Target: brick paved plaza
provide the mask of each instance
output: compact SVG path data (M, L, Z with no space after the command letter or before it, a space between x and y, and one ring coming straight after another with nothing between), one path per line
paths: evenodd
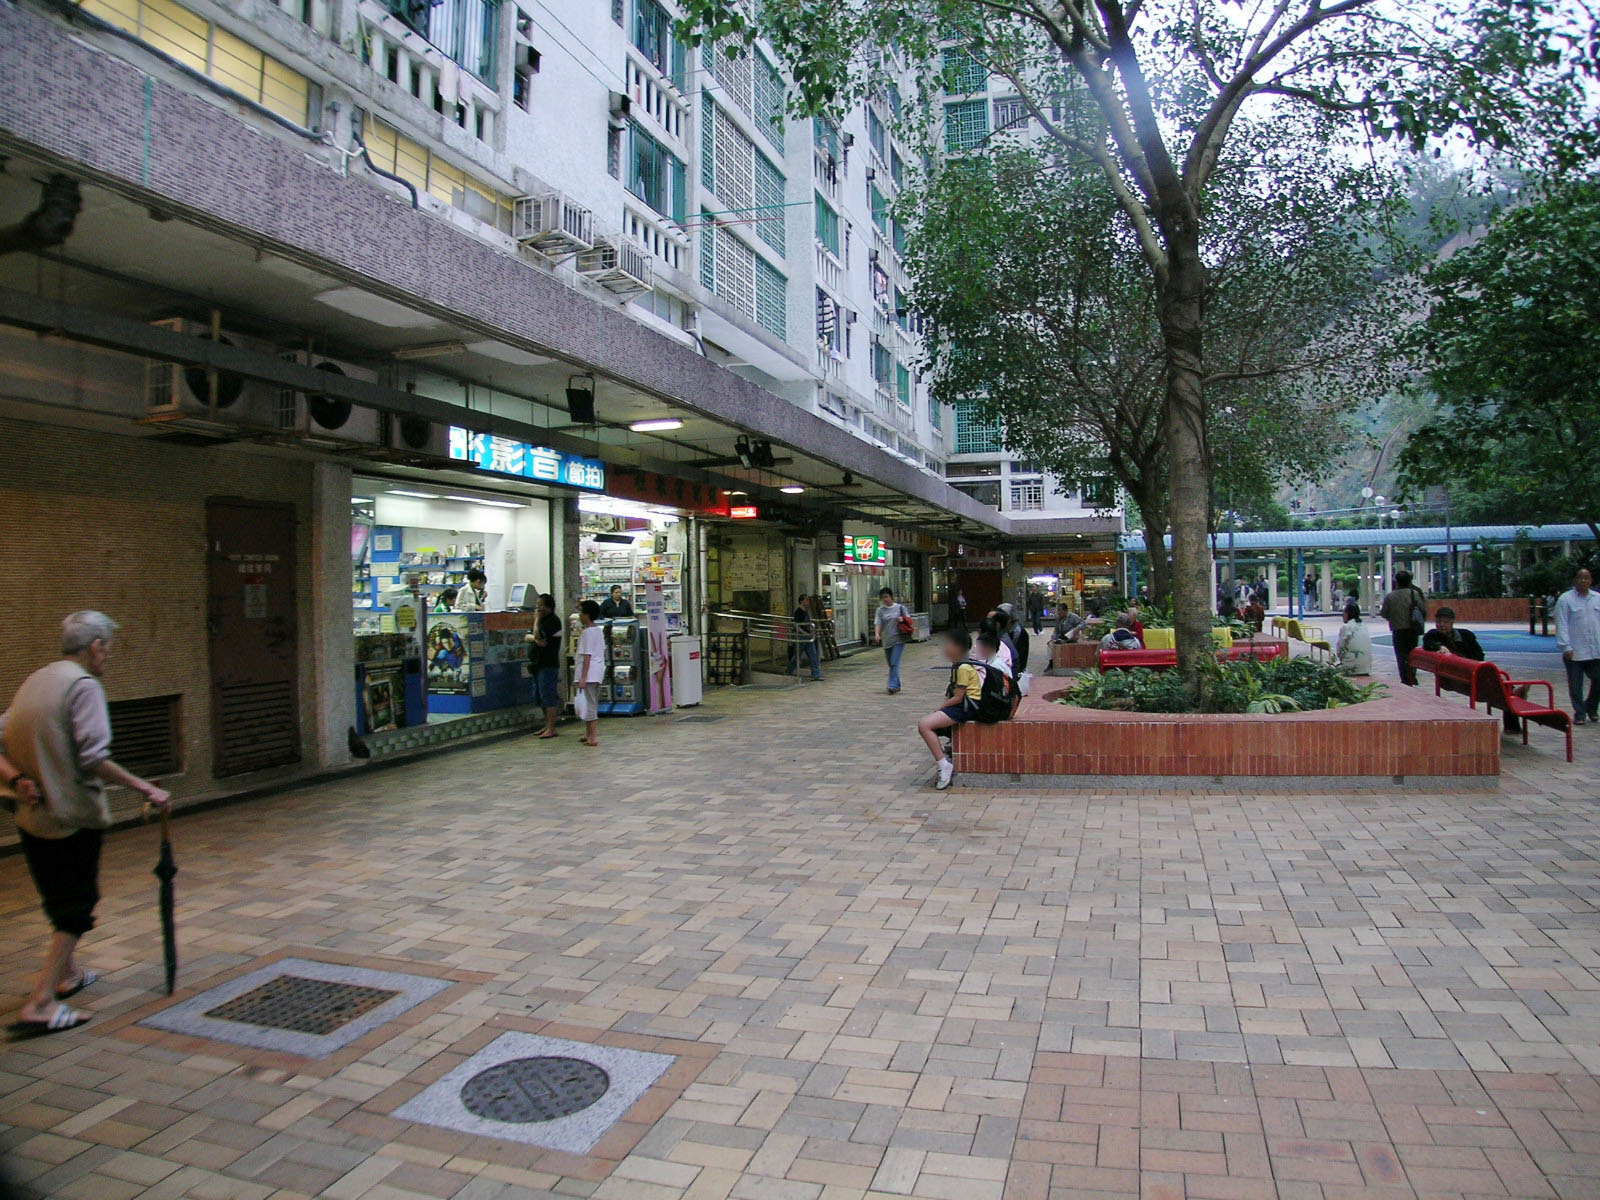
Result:
M85 1030L7 1046L0 1061L0 1144L16 1177L42 1194L72 1200L330 1197L339 1200L572 1196L768 1200L1052 1200L1057 1197L1600 1196L1600 810L1595 801L1600 732L1581 728L1571 766L1553 732L1535 729L1530 748L1507 739L1502 789L1456 795L1367 788L1293 794L937 791L912 723L943 692L930 647L913 649L903 695L884 697L875 655L833 665L825 684L722 692L686 717L606 721L601 752L518 737L176 821L183 998L291 958L424 979L414 1006L318 1059L140 1024L173 1003L162 996L151 829L109 838L100 919L85 957L107 977L79 999L96 1017ZM585 1154L463 1132L392 1114L507 1033L670 1055L671 1064ZM45 930L20 858L2 860L6 987L19 998Z

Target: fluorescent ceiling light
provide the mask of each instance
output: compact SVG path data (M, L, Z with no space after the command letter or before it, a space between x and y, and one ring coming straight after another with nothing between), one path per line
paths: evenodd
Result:
M469 496L457 495L446 495L444 499L486 506L502 508L521 508L525 506L521 503L487 499Z
M388 494L415 498L436 499L440 498L439 494L408 490L388 488Z
M629 427L632 432L642 433L651 432L661 432L681 429L685 423L682 419L674 418L663 418L659 419L642 420L632 423Z
M581 496L578 501L579 511L593 514L670 521L677 521L677 515L669 510L654 507L634 501L603 496Z
M748 492L742 489L728 489L725 493L729 496L747 496Z
M458 355L466 352L466 346L459 341L434 343L399 348L392 351L392 355L396 360L407 361Z
M784 486L779 489L782 493L793 495L801 494L806 490L803 486L791 484Z

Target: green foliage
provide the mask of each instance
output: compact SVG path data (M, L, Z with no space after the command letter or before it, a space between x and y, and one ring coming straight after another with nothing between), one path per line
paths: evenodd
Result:
M1533 202L1504 211L1482 237L1439 263L1426 277L1433 308L1415 337L1428 359L1430 379L1445 407L1437 418L1411 436L1400 458L1401 480L1412 491L1443 483L1468 495L1481 494L1505 513L1527 520L1582 519L1600 536L1600 411L1600 324L1593 315L1600 290L1600 176L1557 187Z
M1600 550L1591 549L1576 552L1571 556L1558 556L1536 561L1525 568L1516 576L1514 586L1516 595L1542 597L1559 595L1571 587L1574 575L1580 569L1586 568L1600 576Z
M1306 657L1218 663L1205 669L1201 695L1205 697L1203 705L1197 705L1193 695L1177 672L1138 668L1131 670L1084 671L1056 702L1080 707L1156 713L1203 712L1226 713L1272 713L1321 710L1363 702L1386 694L1385 685L1376 682L1360 687L1336 669Z

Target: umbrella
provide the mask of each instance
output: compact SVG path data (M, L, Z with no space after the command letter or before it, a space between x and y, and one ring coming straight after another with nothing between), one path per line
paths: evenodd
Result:
M170 839L169 810L165 806L160 810L161 838L158 860L153 872L159 881L159 904L163 945L166 991L169 996L174 992L177 967L177 953L173 880L177 872Z

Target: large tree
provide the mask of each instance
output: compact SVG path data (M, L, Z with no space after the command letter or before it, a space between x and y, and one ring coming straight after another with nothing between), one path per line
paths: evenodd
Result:
M1252 5L1213 0L762 0L757 16L746 0L684 0L686 32L733 41L765 36L787 63L806 109L828 110L881 81L886 68L929 61L952 40L1014 82L1032 114L1063 153L1098 171L1150 279L1164 356L1164 429L1174 546L1174 594L1180 668L1193 684L1211 644L1208 530L1211 496L1207 376L1209 199L1214 174L1242 118L1269 127L1277 114L1306 111L1320 127L1325 162L1335 162L1367 138L1392 137L1420 145L1445 136L1505 147L1558 130L1583 128L1579 56L1594 53L1593 30L1564 0L1441 0L1409 7L1389 0L1268 0ZM1086 98L1086 120L1055 121L1053 102L1068 93Z
M1427 274L1430 312L1418 335L1441 408L1438 416L1411 436L1400 458L1401 484L1416 494L1435 484L1498 497L1517 520L1583 520L1600 542L1600 323L1595 317L1600 295L1600 177L1562 185L1529 203L1503 211L1483 235L1447 256Z
M1153 289L1100 177L1046 146L1000 145L981 159L954 162L903 203L915 213L907 265L915 281L913 302L928 322L928 360L936 400L967 404L1004 426L1006 446L1067 481L1111 476L1134 501L1152 547L1169 533L1165 353ZM1344 177L1370 168L1336 170L1286 163L1273 188L1294 203L1265 203L1253 196L1252 172L1237 168L1214 196L1207 306L1212 318L1206 384L1210 391L1215 510L1270 510L1283 481L1306 476L1337 456L1347 441L1342 418L1382 386L1399 297L1380 278L1379 240L1361 237L1367 212L1352 213L1349 195L1378 193L1376 180L1351 189ZM1166 554L1151 559L1153 593L1163 603L1170 593Z

